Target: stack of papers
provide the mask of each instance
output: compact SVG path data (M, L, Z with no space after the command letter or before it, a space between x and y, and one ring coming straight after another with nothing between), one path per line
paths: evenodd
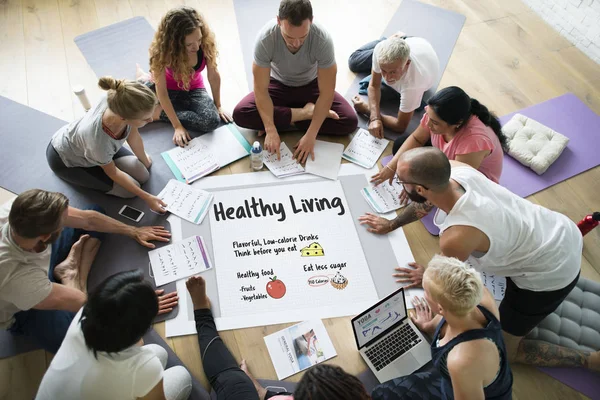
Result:
M213 194L204 190L194 188L176 180L171 179L162 191L157 196L167 204L166 210L186 220L196 224L200 224L208 212L210 204L214 196Z
M394 211L404 206L400 201L399 197L403 189L401 185L398 185L394 182L390 185L387 180L377 186L371 185L362 189L361 193L365 199L374 211L381 214Z
M184 240L155 250L149 251L150 262L156 286L160 286L194 275L212 268L203 238L199 236L193 236Z
M281 178L305 173L304 167L295 160L292 153L285 143L281 141L280 148L280 160L277 159L277 153L269 154L267 151L263 152L264 156L264 163L267 167L276 177Z
M341 156L345 159L363 167L369 169L373 167L387 146L389 142L387 139L379 139L373 136L366 130L361 128L354 136L351 142Z
M317 364L337 356L335 349L321 320L314 320L301 323L267 336L264 339L279 380L283 379Z
M167 152L170 158L180 172L186 183L191 183L219 169L220 166L213 154L209 151L208 147L199 141L198 137L189 142L186 147L177 147Z

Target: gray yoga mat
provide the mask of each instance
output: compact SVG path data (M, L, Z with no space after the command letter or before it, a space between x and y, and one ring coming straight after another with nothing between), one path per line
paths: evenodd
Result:
M369 184L365 175L358 175L339 176L350 210L351 216L356 228L374 283L379 298L383 298L399 288L391 274L397 266L396 258L390 243L385 235L374 235L368 232L358 221L358 217L372 211L360 193L363 188ZM214 256L210 224L210 218L205 218L199 226L182 220L182 231L183 239L197 234L203 237L211 260L215 260ZM215 268L202 273L207 283L207 294L211 300L214 318L221 317L220 310L217 281ZM252 185L236 186L235 190L250 188L300 184L328 180L321 178L292 182L284 181L259 185ZM233 188L219 188L217 189L205 189L212 192L229 191ZM190 304L186 314L193 320L193 311Z
M424 96L425 101L436 91L449 60L465 21L466 16L437 7L411 0L403 0L398 9L381 35L387 38L399 30L410 36L416 36L424 38L429 41L437 53L440 63L440 76L432 88ZM389 101L381 105L381 113L394 116L398 115L399 101ZM354 95L358 94L359 83L367 74L359 74L351 85L346 95L346 99L350 102ZM416 111L404 135L412 133L419 123L425 111ZM385 129L385 138L393 140L402 135ZM368 118L359 115L359 127L367 128L368 124ZM365 44L377 38L377 36L372 38L365 38ZM365 101L367 96L362 96Z
M254 51L255 41L259 31L269 20L273 19L277 16L279 7L280 1L276 0L233 0L242 52L245 68L248 87L249 91L253 91L253 83L252 64L254 60Z
M140 65L147 72L149 68L149 48L154 35L154 30L144 17L139 16L101 28L76 37L75 42L93 71L99 77L107 75L122 79L135 79L136 63Z
M95 191L71 185L61 180L52 172L47 163L45 152L51 137L66 122L21 104L0 96L0 138L3 144L0 150L4 164L0 171L0 186L14 193L19 193L32 188L36 188L64 193L69 199L72 206L79 208L92 204L97 204L103 207L109 216L131 225L130 221L118 215L120 208L126 204L144 211L145 215L139 224L169 226L165 215L158 215L150 211L142 199L121 199ZM133 240L117 235L107 235L90 272L87 286L91 292L104 278L121 271L142 267L149 282L155 283L149 275L147 249ZM173 176L159 153L173 147L170 134L165 134L163 123L154 123L145 130L143 136L146 150L154 161L149 181L142 187L149 192L157 195ZM0 357L7 357L33 349L19 344L22 338L17 341L4 341L5 335L0 335ZM157 317L156 322L175 317L178 311L177 307L171 313ZM162 287L168 292L176 290L173 283Z

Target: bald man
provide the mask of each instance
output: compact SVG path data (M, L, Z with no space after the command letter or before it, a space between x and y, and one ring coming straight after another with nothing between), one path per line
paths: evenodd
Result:
M470 264L477 270L507 277L507 286L505 296L500 305L500 318L506 343L509 360L539 366L561 366L584 367L600 370L600 352L591 353L569 349L541 341L523 339L534 327L559 306L576 284L579 276L583 243L582 236L575 223L563 215L527 201L488 179L469 165L450 160L438 149L432 147L409 150L402 155L397 165L395 178L412 201L394 220L386 223L371 214L360 217L361 223L367 224L372 232L383 233L419 219L435 206L439 208L433 220L440 230L440 248L443 255L457 258ZM414 285L420 285L424 268L416 264L414 270L404 269L396 276Z

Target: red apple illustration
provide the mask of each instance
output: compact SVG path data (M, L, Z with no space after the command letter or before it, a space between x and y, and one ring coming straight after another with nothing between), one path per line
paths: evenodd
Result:
M275 275L268 283L266 287L267 294L271 297L275 299L279 299L283 297L285 295L286 291L286 287L284 283L280 280L279 281Z

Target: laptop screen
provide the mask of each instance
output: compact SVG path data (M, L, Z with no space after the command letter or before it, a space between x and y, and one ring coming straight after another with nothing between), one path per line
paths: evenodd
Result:
M400 289L378 303L369 309L352 319L353 328L358 347L360 349L371 341L375 340L395 325L403 321L407 314L403 288Z

